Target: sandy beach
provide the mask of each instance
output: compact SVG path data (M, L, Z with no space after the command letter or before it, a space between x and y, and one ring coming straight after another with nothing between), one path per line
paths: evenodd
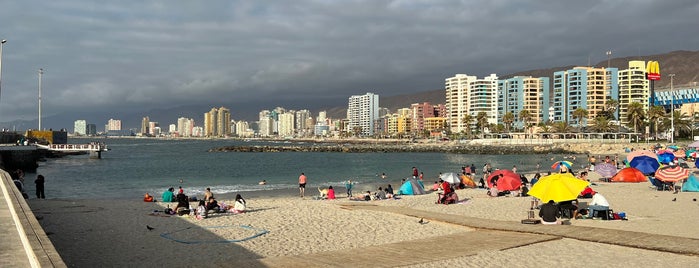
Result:
M432 220L425 224L418 223L418 217L361 209L364 205L406 208L428 212L478 218L485 222L494 220L517 223L526 217L531 201L530 197L488 197L483 189L465 189L456 191L464 202L452 205L437 205L435 192L417 196L403 196L398 200L368 201L350 201L338 192L338 200L315 200L309 196L302 198L290 194L273 197L262 195L247 197L249 211L242 214L219 213L201 221L189 216L171 216L153 212L162 210L169 204L124 200L29 200L30 206L66 263L72 267L116 266L141 267L156 265L174 267L243 265L265 267L267 259L284 263L284 258L310 256L325 253L336 256L347 256L345 261L330 266L354 267L374 258L378 267L393 267L391 257L377 251L353 255L366 249L408 245L416 246L407 267L437 267L448 265L455 267L525 267L538 266L581 267L600 265L615 267L654 267L668 265L675 267L691 267L699 263L699 256L658 251L564 238L528 243L524 241L502 248L480 250L478 245L489 241L457 241L461 243L474 243L470 254L443 259L428 255L415 241L438 238L445 250L450 250L450 237L482 231L473 228ZM628 221L607 221L595 219L571 220L571 225L691 238L699 245L699 229L692 228L699 219L699 193L659 191L651 189L649 183L612 183L596 182L594 189L607 197L613 210L627 213ZM308 189L307 195L317 195L317 189ZM231 198L222 198L222 202L230 204ZM499 239L496 233L491 237L495 242ZM148 231L146 225L155 228ZM547 226L554 229L562 226Z

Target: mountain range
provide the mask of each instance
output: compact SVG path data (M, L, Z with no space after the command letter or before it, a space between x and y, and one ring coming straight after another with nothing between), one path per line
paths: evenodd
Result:
M65 114L42 118L44 122L52 122L52 125L64 126L68 131L72 132L73 122L78 119L84 119L89 123L96 124L98 131L102 130L108 119L112 118L122 120L122 129L139 128L143 117L148 116L153 121L159 121L162 129L167 130L168 125L176 123L179 117L193 118L196 124L200 126L203 121L203 114L213 107L223 106L230 109L234 120L256 121L260 110L280 106L275 103L267 103L261 102L230 105L222 104L204 106L200 105L181 106L144 111L133 111L115 115L105 115L98 112L92 113L84 118L77 118L73 115ZM675 73L674 82L674 87L693 86L699 81L699 51L674 51L668 53L653 55L614 58L596 63L593 67L615 67L621 69L627 69L629 60L658 61L660 64L662 79L656 82L655 89L661 89L671 86L667 74ZM443 104L445 100L445 88L439 88L416 93L391 96L380 96L379 102L381 107L387 108L393 112L400 108L408 107L413 103L428 102L434 104ZM284 109L307 109L311 111L313 116L317 116L318 111L326 110L329 118L346 118L346 108L347 99L340 99L311 107L302 100L286 103ZM505 79L517 76L548 77L552 77L555 71L567 70L580 65L571 65L523 71L505 75L498 78ZM4 126L13 126L13 129L24 130L37 125L37 120L5 122ZM445 74L444 78L450 77L455 74Z

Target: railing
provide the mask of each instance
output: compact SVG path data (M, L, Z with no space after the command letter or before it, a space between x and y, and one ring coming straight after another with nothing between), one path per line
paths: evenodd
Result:
M41 145L37 145L37 147L46 149L54 151L107 151L108 149L106 145L101 143L91 143L89 144L59 144Z

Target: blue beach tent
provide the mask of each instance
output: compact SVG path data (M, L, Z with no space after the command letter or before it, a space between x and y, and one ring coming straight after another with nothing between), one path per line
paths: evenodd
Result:
M404 195L418 195L425 194L424 186L422 182L414 178L408 178L403 184L400 188L398 193Z
M696 177L692 174L693 175L690 175L686 182L682 184L682 191L685 192L699 192L699 182Z

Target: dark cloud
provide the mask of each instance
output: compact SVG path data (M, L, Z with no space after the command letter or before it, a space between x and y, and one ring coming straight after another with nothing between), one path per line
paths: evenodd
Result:
M695 1L528 1L209 1L119 1L115 2L67 1L30 1L6 1L0 10L0 38L8 40L3 51L2 97L0 101L0 121L36 118L38 68L44 68L43 91L43 115L74 114L75 119L97 111L106 115L161 108L194 105L225 105L279 102L278 106L301 99L311 103L337 98L341 104L350 95L371 91L383 95L395 95L441 88L445 78L458 72L482 76L493 72L499 75L531 69L597 62L606 58L605 51L612 50L615 57L662 53L680 49L696 50L699 44L695 14L699 13L699 4Z

